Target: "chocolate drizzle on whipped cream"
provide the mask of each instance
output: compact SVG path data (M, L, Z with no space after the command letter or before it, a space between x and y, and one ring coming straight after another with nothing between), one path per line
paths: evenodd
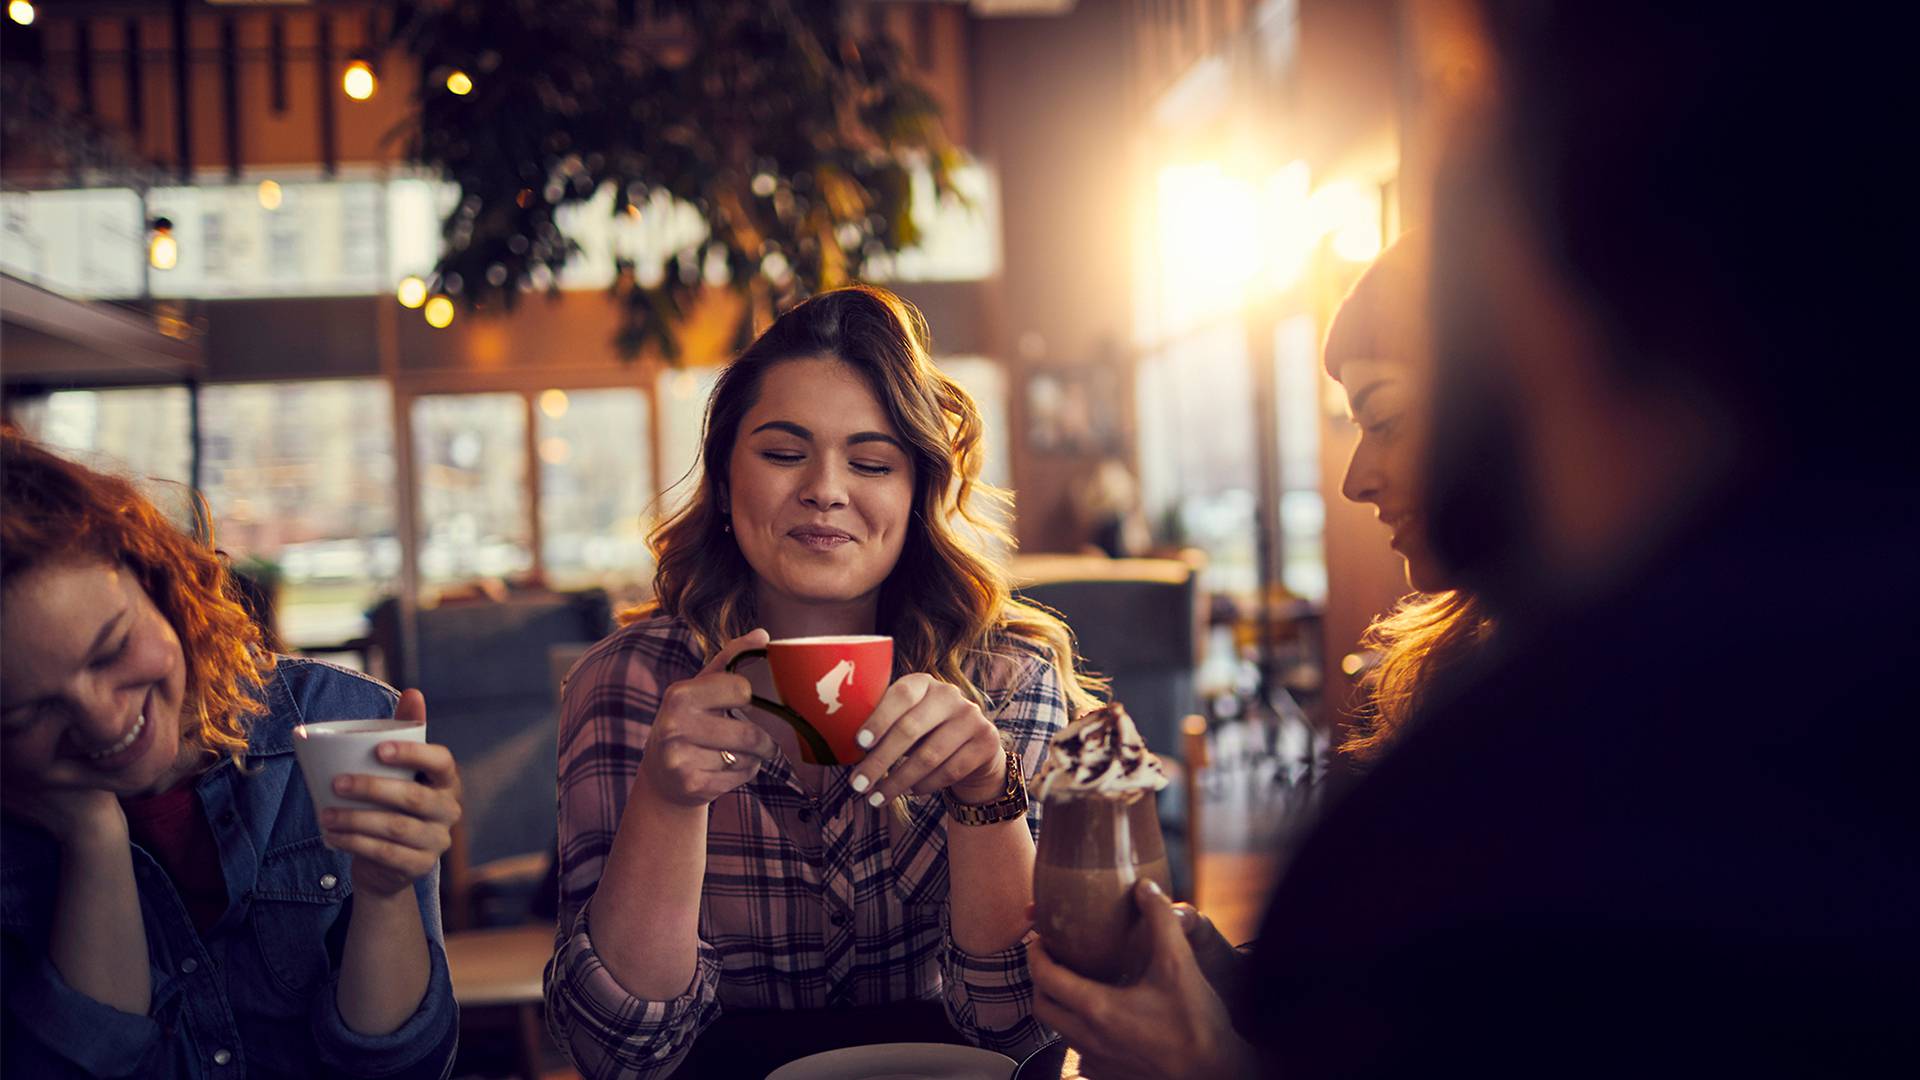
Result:
M1113 703L1083 715L1056 735L1033 783L1039 799L1102 797L1132 802L1145 792L1162 790L1169 781L1157 757L1150 751L1121 704Z

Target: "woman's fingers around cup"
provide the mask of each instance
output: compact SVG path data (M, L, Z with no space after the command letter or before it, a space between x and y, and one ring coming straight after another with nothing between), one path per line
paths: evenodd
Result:
M342 833L328 832L322 835L329 847L359 859L367 860L380 869L387 871L397 879L414 880L428 873L438 861L442 852L417 848L382 838L359 833Z
M733 659L741 653L753 649L766 647L770 639L770 633L763 628L756 628L748 633L730 640L704 666L700 674L705 675L717 672L724 672Z
M461 818L461 806L453 792L411 780L355 774L343 774L332 779L333 793L341 797L397 811L418 818L436 821L450 825Z
M743 676L722 671L713 671L672 684L663 694L660 711L662 721L706 713L719 713L748 705L752 692L751 683Z
M971 753L972 734L961 724L943 723L936 726L897 760L875 790L883 801L905 794L932 794L946 788L979 766L978 755Z
M448 824L390 811L340 808L329 808L320 815L321 826L330 836L359 835L387 841L410 848L439 853L451 842Z
M868 798L878 807L890 796L874 790L898 768L912 768L912 762L903 760L914 747L966 702L957 689L924 675L911 675L894 683L862 728L857 740L864 742L869 732L874 736L866 756L853 772L850 782L856 792L873 792Z
M376 757L384 765L413 769L427 786L459 793L460 783L457 765L451 751L443 745L406 741L387 741L376 746Z
M870 751L866 762L871 762L875 751L902 718L917 707L934 687L941 684L930 676L923 674L912 674L895 681L882 696L872 712L855 735L855 742L860 748ZM870 782L879 774L871 773L866 776Z

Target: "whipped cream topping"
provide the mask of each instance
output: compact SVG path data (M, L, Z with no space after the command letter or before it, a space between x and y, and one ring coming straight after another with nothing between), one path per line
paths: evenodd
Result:
M1054 739L1033 783L1040 799L1102 797L1132 802L1147 792L1165 788L1169 780L1157 757L1150 752L1130 717L1118 702L1089 712L1062 730Z

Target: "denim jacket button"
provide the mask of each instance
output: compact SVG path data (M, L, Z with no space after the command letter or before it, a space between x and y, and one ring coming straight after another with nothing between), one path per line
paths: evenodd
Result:
M197 959L189 957L182 961L180 965L180 972L187 974L193 974L199 967Z
M230 1063L233 1055L229 1050L223 1048L216 1051L213 1055L212 1060L216 1065L223 1066Z
M319 886L323 889L331 890L337 885L338 879L336 875L332 873L324 873L319 880Z

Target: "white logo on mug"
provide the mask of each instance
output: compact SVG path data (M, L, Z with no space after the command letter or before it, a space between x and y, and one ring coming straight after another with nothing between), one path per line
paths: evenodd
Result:
M852 680L855 668L853 661L849 659L842 659L815 684L820 703L826 707L826 713L830 715L836 712L842 707L839 697L842 687Z

